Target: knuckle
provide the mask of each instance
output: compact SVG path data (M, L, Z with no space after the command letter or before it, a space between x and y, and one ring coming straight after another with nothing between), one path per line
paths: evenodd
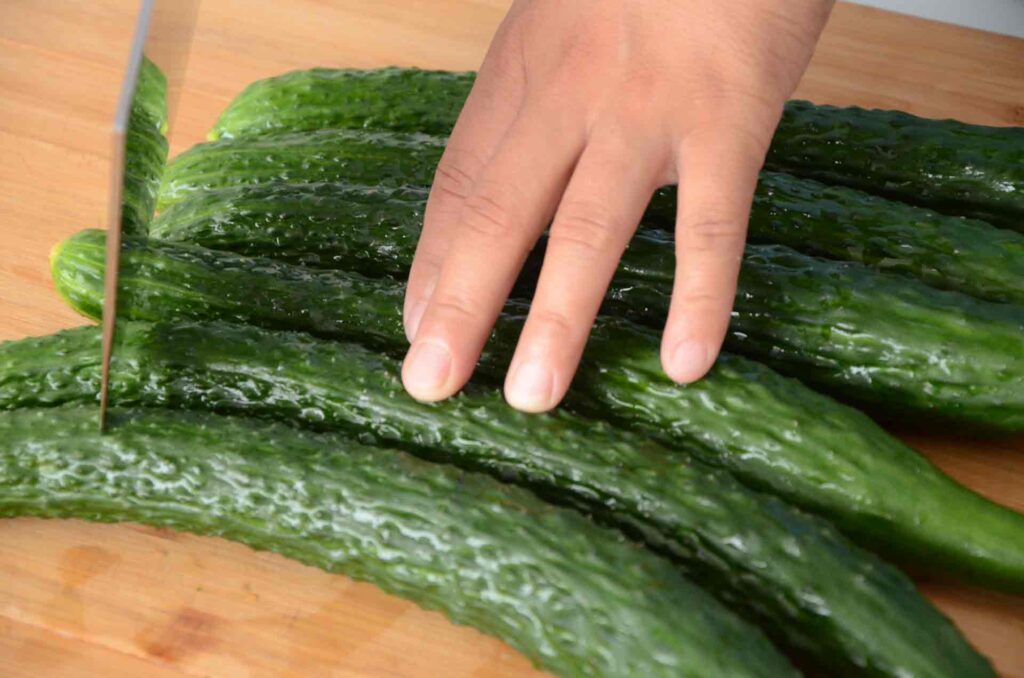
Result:
M506 195L492 191L478 191L469 196L464 202L461 215L461 224L471 233L479 237L490 240L507 238L513 229L511 201Z
M531 311L531 319L544 333L562 340L575 336L578 332L576 326L564 312L553 309L544 309L536 308Z
M472 178L458 166L443 161L438 166L435 172L432 188L434 193L459 200L463 200L472 192L473 183Z
M687 147L720 147L726 144L751 157L762 156L770 143L782 109L783 100L776 100L756 90L750 91L730 85L718 84L718 91L696 93L686 110L677 110L671 117L677 122L678 136L678 153L683 153Z
M459 201L464 200L472 194L475 174L482 167L482 163L471 153L452 150L444 154L435 171L432 187L433 192Z
M462 296L448 292L436 295L431 301L432 313L443 322L452 322L463 323L475 320L480 316L480 312L470 300Z
M652 62L630 69L625 75L624 89L628 92L639 96L645 94L649 95L664 89L665 77L664 70L661 64ZM637 103L638 108L634 109L639 112L645 110L641 104ZM631 101L623 101L625 105Z
M663 148L668 151L670 147L663 143L663 139L668 138L670 125L668 116L660 113L668 107L657 101L661 95L659 89L642 96L633 96L626 94L623 101L616 102L614 111L602 123L601 134L606 136L604 143L613 152L625 158L635 158L638 143L647 154L656 149Z
M574 201L563 206L553 224L550 233L549 240L554 244L563 244L591 252L605 252L614 245L618 230L617 225L606 207L597 202L581 201Z
M713 121L701 121L687 128L681 137L676 154L685 158L687 148L705 148L722 147L727 141L729 149L737 149L743 154L749 157L762 157L770 141L771 131L765 132L759 131L755 123L740 116L735 116L725 113L720 110Z
M708 216L692 221L684 226L681 244L691 251L699 253L709 253L724 254L742 250L745 240L745 230L736 220L731 218Z
M679 298L684 308L691 309L703 309L720 304L722 300L721 296L705 290L695 289L689 289L681 292Z
M757 157L762 160L771 140L774 129L774 124L777 120L777 115L770 124L756 124L752 121L738 122L729 129L737 141L751 157Z

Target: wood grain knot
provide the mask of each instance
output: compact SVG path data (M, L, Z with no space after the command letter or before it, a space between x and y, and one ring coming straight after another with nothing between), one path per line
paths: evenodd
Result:
M184 657L209 650L217 645L216 633L221 625L222 620L214 615L191 608L186 607L180 609L168 623L151 625L142 630L135 638L137 645L149 656L169 662L176 662Z
M96 546L77 546L65 550L61 556L58 566L59 576L66 592L74 589L106 571L120 560L119 556L103 548Z

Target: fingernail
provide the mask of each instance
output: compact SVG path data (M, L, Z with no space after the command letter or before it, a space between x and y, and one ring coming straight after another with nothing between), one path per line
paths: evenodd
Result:
M518 365L510 375L506 389L506 399L511 406L519 410L529 412L541 412L550 409L553 405L553 374L550 369L535 360Z
M440 399L448 395L441 390L447 382L451 370L452 360L448 347L437 341L429 340L414 343L403 364L403 383L410 394L418 400L432 401Z
M681 383L689 383L697 380L705 374L710 360L710 355L707 345L701 342L689 340L684 340L677 344L671 355L669 369L669 376L674 380Z
M412 305L406 314L404 325L407 339L410 343L414 340L427 305L425 300L419 300Z

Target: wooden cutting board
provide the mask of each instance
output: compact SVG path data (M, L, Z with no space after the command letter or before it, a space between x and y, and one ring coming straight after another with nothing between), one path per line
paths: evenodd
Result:
M527 661L501 643L362 584L220 540L132 526L101 526L72 521L0 520L0 676L280 675L315 676L525 676L534 673ZM80 228L103 226L108 127L134 19L136 0L92 0L86 4L43 0L0 1L0 339L42 334L83 322L58 300L48 280L47 254L54 242ZM508 3L503 0L360 0L267 2L206 0L202 7L172 154L200 141L218 113L247 82L291 69L317 65L370 67L393 64L456 69L476 67ZM819 102L899 108L924 115L991 124L1024 124L1024 42L840 3L798 94ZM923 589L1008 676L1024 676L1024 599L944 584L922 582ZM997 500L1024 512L1024 441L958 440L944 435L909 440L960 481Z

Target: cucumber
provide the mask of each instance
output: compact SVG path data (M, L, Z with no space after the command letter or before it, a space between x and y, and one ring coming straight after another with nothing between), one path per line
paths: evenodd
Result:
M443 465L426 463L399 452L369 448L342 437L305 433L281 425L205 414L139 410L114 411L111 434L97 433L95 407L0 412L0 517L33 516L141 523L230 539L367 582L506 641L542 667L565 676L649 675L664 676L782 676L796 673L756 628L738 618L705 592L683 579L672 565L570 510L552 507L523 490Z
M156 64L144 55L142 59L132 103L133 111L141 112L147 116L158 131L165 135L168 129L167 86L166 77Z
M398 134L349 130L319 130L250 138L232 139L200 144L177 156L165 169L156 207L162 210L190 195L222 187L281 181L321 182L326 181L350 181L354 183L397 186L406 184L427 186L431 183L436 165L444 149L446 138L419 134Z
M145 235L154 214L161 177L168 156L168 142L164 135L167 127L166 81L161 71L149 59L143 58L132 103L125 142L125 163L122 200L122 231L128 235Z
M409 269L422 223L427 192L424 188L365 186L336 183L295 184L287 183L268 183L219 189L196 194L167 208L157 216L150 228L150 237L173 242L191 242L214 249L274 258L313 267L352 270L372 275L385 275Z
M1024 235L976 221L944 215L856 191L774 172L763 172L753 203L748 232L751 243L778 243L815 256L859 262L873 269L913 277L937 289L950 289L983 299L1024 305ZM295 184L278 182L220 189L196 194L165 209L150 226L151 237L318 267L353 270L371 275L401 276L410 266L422 224L427 189L414 187L375 187L338 183ZM671 230L675 216L675 189L661 189L653 200L644 227Z
M350 236L344 229L369 227L350 223L363 217L388 228L388 237L409 239L422 222L422 207L410 200L425 188L405 188L399 201L385 197L397 189L361 188L346 182L397 181L393 166L379 175L366 166L353 170L309 160L311 134L331 139L323 146L340 155L355 154L365 133L327 130L198 146L172 163L161 208L170 213L160 219L162 236L254 254L269 254L305 264L330 267L356 248L341 241ZM750 215L749 232L752 243L782 243L809 254L859 262L876 269L916 278L935 288L959 291L987 300L1024 304L1024 235L978 221L948 216L848 189L768 171L762 173ZM427 148L390 148L406 159L406 183L428 185L441 150L442 139L430 136ZM644 220L657 228L671 227L675 218L675 188L657 192ZM243 168L216 177L222 157L238 158L252 154L257 149L275 148L273 156L260 155ZM364 216L349 201L364 205L363 190L376 207ZM235 190L195 190L241 183ZM172 210L182 194L190 197L186 204ZM292 195L286 185L297 184ZM394 145L406 139L396 136Z
M850 186L947 213L986 220L1006 228L1024 231L1024 129L971 125L952 120L930 120L901 112L815 105L805 101L788 101L767 156L767 166L827 182ZM452 127L473 83L472 74L395 69L363 71L321 69L291 73L257 82L235 99L211 131L211 137L256 134L269 130L311 130L326 127L348 127L446 134Z
M841 397L891 415L920 416L958 423L976 430L1024 431L1024 306L986 302L958 293L933 289L917 281L874 271L856 263L831 261L800 254L783 246L750 245L746 249L726 345L732 350L757 359ZM607 312L625 315L660 327L668 308L675 263L670 234L647 231L632 242L604 306Z
M967 424L976 429L1024 431L1024 357L1020 338L1024 332L1024 306L989 303L959 293L937 290L911 279L872 270L856 263L826 261L779 246L750 245L747 249L735 304L729 346L858 403ZM226 223L241 223L241 231L228 237L238 242L248 232L254 245L242 249L267 252L273 243L279 241L290 259L301 259L297 251L340 266L355 260L353 267L370 274L404 275L412 256L417 208L394 200L374 218L390 224L387 229L371 230L362 223L332 222L331 226L304 228L301 220L292 231L277 226L266 238L255 235L262 217L250 228L247 216L227 216ZM671 235L647 228L632 239L606 301L605 311L660 326L667 312L675 267ZM204 243L215 245L224 237L204 237L203 232L217 231L220 220L214 215L206 227L201 216L195 227L186 226L182 238L198 231ZM176 219L195 224L187 212L183 215L169 214L158 231L166 237ZM530 273L540 269L541 248L527 262ZM520 293L527 294L532 274L520 281ZM239 198L243 212L249 213L248 196ZM196 209L202 212L205 199L199 197ZM388 223L386 213L395 215Z
M363 128L435 134L449 134L475 78L475 73L438 71L391 67L371 70L317 68L292 72L254 82L245 88L221 114L209 134L210 140L255 135L282 130L308 130L330 128Z
M153 125L153 120L144 114L133 114L126 136L125 164L122 199L122 228L125 235L141 236L146 234L154 213L161 175L167 158L168 144L167 140Z
M604 318L594 328L567 401L576 409L637 428L674 446L683 446L710 463L727 469L748 483L832 519L857 541L941 575L957 574L971 581L1024 592L1024 517L988 501L954 483L919 456L883 432L866 417L760 365L736 356L724 354L708 377L686 388L674 384L661 373L657 335L620 320ZM403 285L338 271L312 272L284 264L213 251L151 242L144 245L130 241L122 257L120 308L127 317L153 321L170 318L217 319L312 332L324 336L352 339L396 355L407 347L400 315ZM57 287L76 309L95 319L100 313L104 240L86 232L66 241L53 260ZM501 318L477 372L499 381L519 333L517 318ZM23 393L16 367L27 365L25 356L9 353L11 362L0 364L11 376L13 393ZM29 349L29 353L48 355L55 349ZM49 375L45 383L61 381ZM890 482L902 489L893 493Z
M748 227L748 242L763 244L782 244L801 252L832 259L854 261L874 269L918 279L932 287L962 292L981 299L1024 305L1024 234L995 227L982 221L946 215L840 186L834 186L777 172L763 171L753 201ZM658 190L646 215L646 224L670 231L675 230L676 188L671 187ZM253 201L249 206L258 209Z
M748 486L776 495L800 507L828 518L857 543L938 578L956 577L975 584L1024 594L1024 515L986 499L948 477L918 453L884 431L867 416L751 360L724 352L708 376L693 384L680 387L665 376L659 358L659 335L614 318L596 323L565 403L573 410L632 429L672 447L689 448L704 461L729 470Z
M828 674L859 672L881 675L990 675L990 669L957 633L954 627L921 597L901 573L848 543L825 522L798 513L776 499L747 490L726 474L636 436L562 412L535 417L508 409L495 389L472 386L444 403L422 404L407 397L400 383L399 363L360 346L243 326L185 324L173 325L123 325L111 385L113 401L121 405L155 405L263 416L327 430L345 431L430 458L489 473L507 481L528 486L551 501L583 509L675 559L685 573L729 605L760 623L767 633L800 658ZM58 335L50 360L56 372L51 378L38 372L21 383L25 394L42 384L53 383L78 390L84 400L95 401L95 392L75 385L97 380L97 332L90 328Z
M1006 228L1024 231L1024 128L971 125L953 120L930 120L899 111L870 110L817 105L804 101L789 101L765 159L768 167L831 183L842 184L947 213L981 219Z

